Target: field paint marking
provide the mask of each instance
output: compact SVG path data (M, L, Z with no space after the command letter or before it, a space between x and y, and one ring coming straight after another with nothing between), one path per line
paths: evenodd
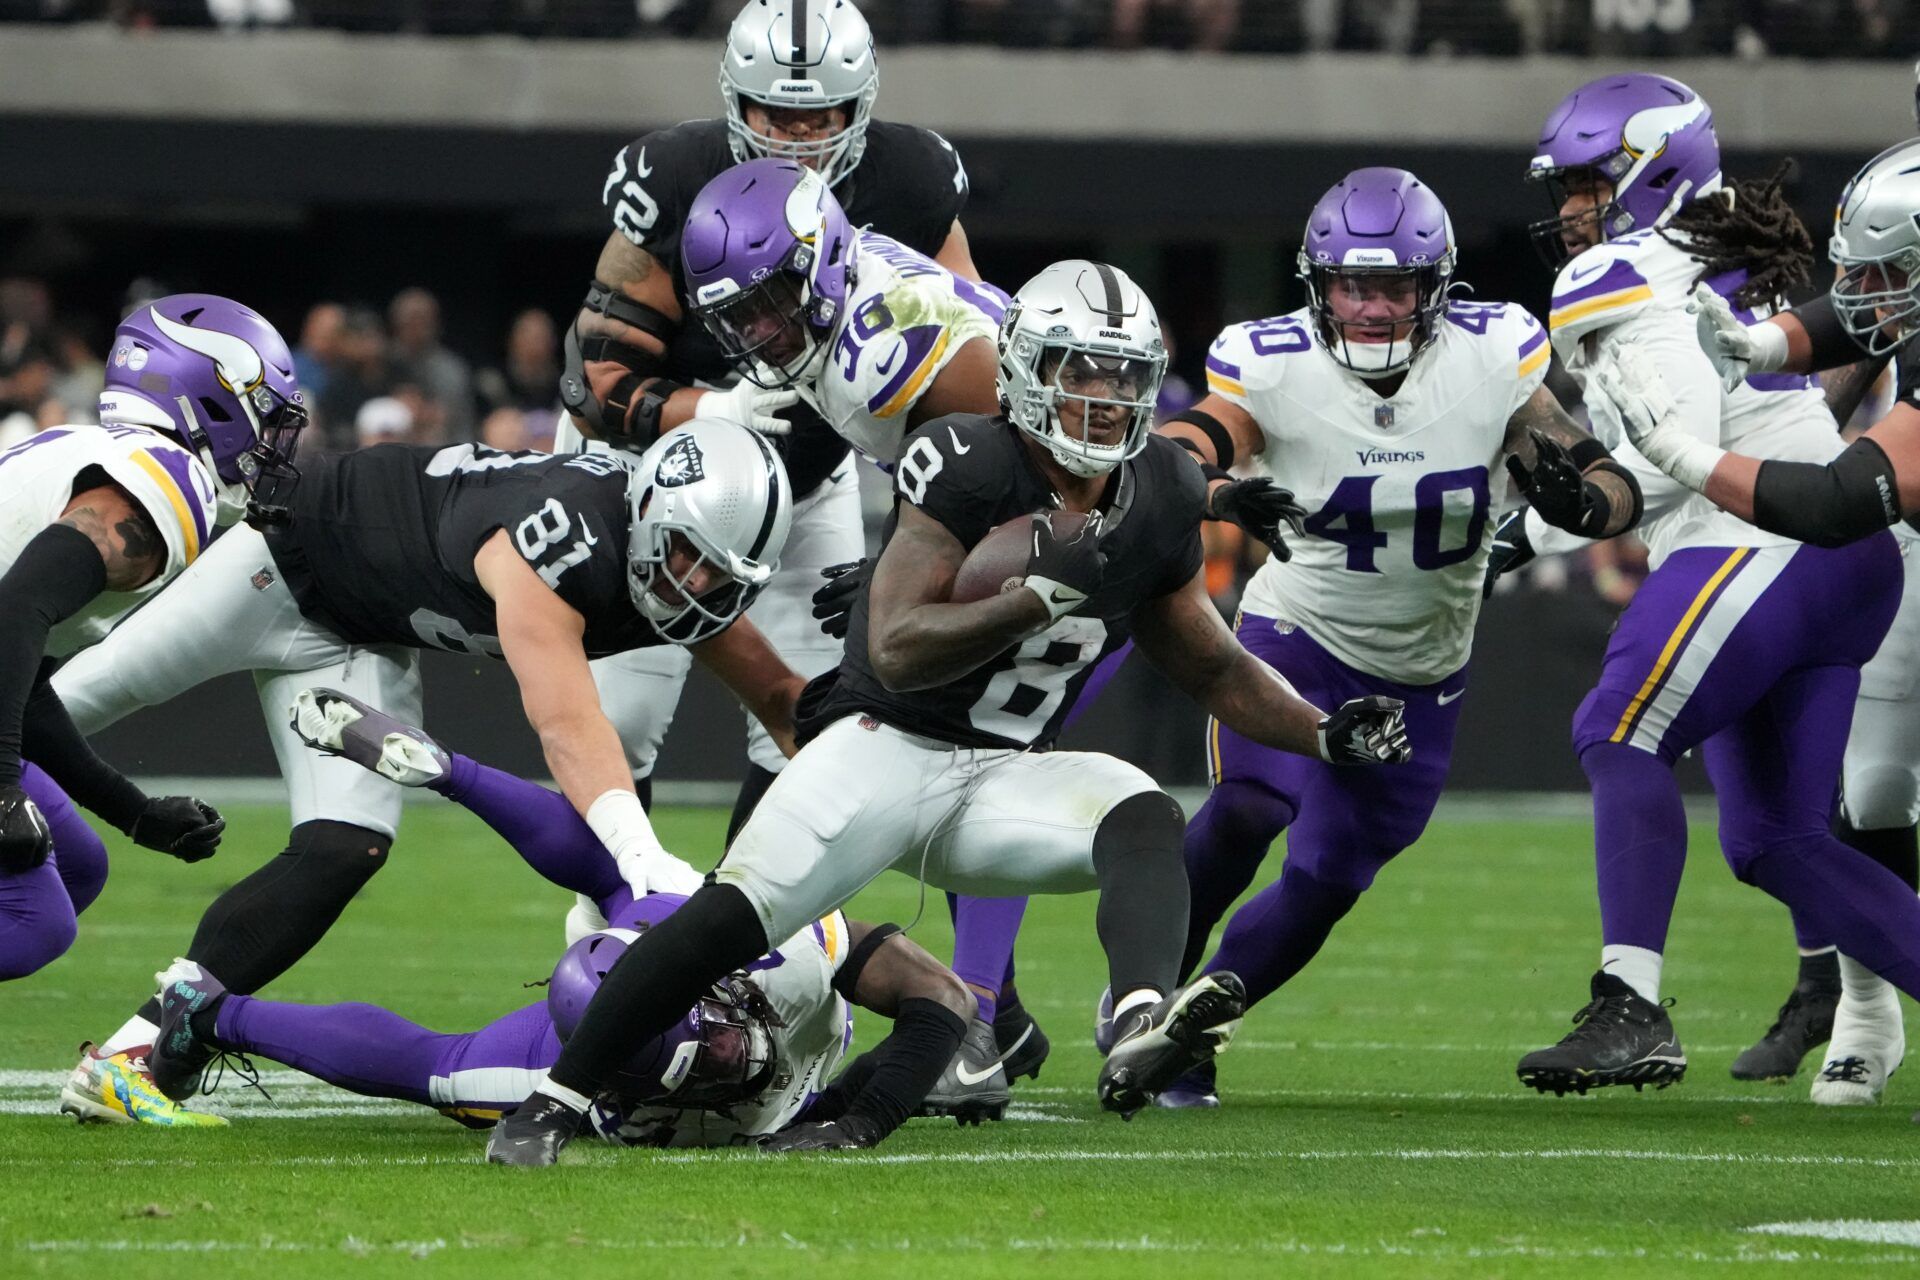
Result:
M1510 1089L1478 1091L1458 1090L1414 1091L1274 1088L1228 1089L1227 1102L1237 1099L1300 1099L1379 1100L1403 1102L1442 1101L1488 1101L1543 1105L1540 1094L1517 1083ZM1772 1085L1772 1094L1699 1094L1680 1086L1678 1092L1668 1091L1666 1105L1682 1102L1749 1105L1809 1104L1799 1091ZM1065 1086L1017 1085L1016 1096L1038 1095L1091 1097L1089 1091ZM1625 1099L1634 1096L1626 1086L1614 1090ZM1560 1099L1567 1105L1580 1105L1577 1100Z
M1546 1261L1639 1260L1721 1264L1843 1261L1850 1265L1913 1266L1913 1254L1824 1255L1817 1251L1754 1248L1732 1253L1711 1253L1696 1249L1655 1250L1518 1244L1465 1246L1436 1243L1402 1244L1383 1240L1314 1242L1295 1240L1210 1242L1158 1239L1147 1235L1131 1238L906 1239L875 1243L855 1251L872 1253L981 1252L1239 1254L1467 1260L1517 1258ZM546 1242L528 1241L501 1242L477 1239L371 1242L350 1236L336 1244L265 1239L254 1242L223 1240L56 1239L21 1241L16 1250L26 1253L343 1253L353 1257L398 1252L420 1259L449 1248L467 1251L519 1249ZM566 1238L567 1246L627 1252L653 1250L711 1250L717 1241L711 1236L694 1238ZM782 1231L777 1237L740 1237L725 1244L729 1247L788 1253L822 1248L843 1253L850 1243L840 1238L815 1244Z
M1760 1224L1744 1228L1749 1233L1788 1236L1802 1236L1828 1240L1900 1245L1920 1248L1920 1220L1891 1220L1839 1219L1797 1221Z

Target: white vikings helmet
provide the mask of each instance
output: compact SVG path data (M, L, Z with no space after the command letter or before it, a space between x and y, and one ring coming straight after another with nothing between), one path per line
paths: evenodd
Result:
M629 516L628 582L634 604L664 640L689 645L718 634L742 614L774 574L793 519L793 496L783 465L762 437L746 428L720 420L695 418L655 442L633 467L628 485ZM715 582L701 582L714 568L720 572Z
M1107 264L1069 259L1046 267L1013 296L999 335L999 391L1004 412L1018 428L1039 440L1065 469L1082 477L1105 473L1143 450L1154 423L1155 405L1168 358L1156 312L1148 297L1124 272ZM1098 444L1068 433L1059 419L1060 406L1076 400L1088 408L1121 405L1129 414L1128 426L1118 443Z
M1859 171L1844 190L1837 208L1829 249L1831 260L1845 271L1830 289L1834 309L1851 335L1876 357L1893 350L1920 329L1920 221L1920 139L1913 139L1882 152Z
M719 74L731 144L737 162L763 156L797 160L817 170L830 187L852 172L863 155L878 79L869 24L849 0L751 0L731 24ZM847 127L830 137L803 142L778 140L749 129L742 112L742 98L765 106L813 109L843 105L848 111Z

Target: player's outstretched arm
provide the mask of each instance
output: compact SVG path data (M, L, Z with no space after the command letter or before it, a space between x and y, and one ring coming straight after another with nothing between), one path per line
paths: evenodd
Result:
M966 549L947 528L908 501L898 504L898 524L876 566L869 590L868 657L876 675L889 690L900 692L937 687L967 674L999 653L1049 628L1056 619L1035 590L1013 590L963 605L948 601Z
M677 384L666 378L668 344L684 319L670 273L655 256L616 230L610 235L595 266L594 286L566 339L568 361L562 381L562 399L579 430L588 437L618 442L629 439L642 448L659 434L693 417L702 391Z
M1680 421L1681 414L1657 367L1631 344L1623 344L1595 369L1589 386L1610 401L1637 448L1666 474L1728 511L1768 531L1820 546L1843 546L1920 511L1920 407L1903 402L1832 461L1825 465L1760 459L1726 451L1692 437Z
M1303 537L1306 511L1295 502L1292 492L1279 487L1265 476L1236 480L1227 472L1237 459L1254 456L1264 451L1265 435L1251 415L1241 406L1217 393L1211 393L1195 405L1155 429L1192 454L1209 482L1205 513L1208 519L1236 524L1265 544L1280 561L1290 560L1292 553L1284 535Z
M1246 651L1226 626L1206 593L1204 568L1177 591L1146 602L1132 616L1135 642L1172 680L1230 729L1263 745L1338 764L1400 763L1411 757L1402 721L1403 705L1396 699L1376 697L1349 701L1327 716L1303 698L1275 671Z
M1613 458L1609 450L1570 417L1547 386L1541 384L1508 420L1504 445L1509 473L1536 513L1550 526L1591 539L1611 538L1634 527L1642 514L1642 493L1634 475Z
M795 751L794 707L807 681L786 664L755 625L743 616L716 636L691 647L691 653L732 691L749 713L760 721L784 755L791 757Z

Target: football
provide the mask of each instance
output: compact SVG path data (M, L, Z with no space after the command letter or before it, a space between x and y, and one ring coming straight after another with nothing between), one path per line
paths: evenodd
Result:
M995 527L970 552L960 567L950 598L953 603L970 603L1018 586L1024 578L1032 552L1031 517L1024 515ZM1050 515L1055 538L1069 539L1078 534L1089 517L1084 513L1054 510Z

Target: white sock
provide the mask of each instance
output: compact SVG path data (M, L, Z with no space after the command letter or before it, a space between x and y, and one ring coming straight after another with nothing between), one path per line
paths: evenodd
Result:
M556 1083L549 1078L546 1082L540 1085L538 1091L564 1104L576 1112L585 1113L591 1105L591 1098Z
M1135 1009L1155 1005L1162 998L1162 994L1151 988L1139 988L1129 993L1115 1003L1112 1020L1114 1027L1119 1028L1124 1027L1127 1016Z
M1897 1005L1898 997L1890 983L1860 963L1843 954L1838 958L1843 999L1863 1014L1889 1000Z
M1638 947L1622 945L1604 945L1602 951L1602 970L1622 980L1646 1000L1657 1004L1660 998L1660 987L1663 958L1662 953Z
M156 1024L141 1016L135 1015L103 1042L98 1051L103 1056L110 1056L133 1048L151 1045L157 1036L159 1028Z
M1836 946L1830 944L1824 947L1809 949L1802 947L1797 947L1798 954L1802 959L1832 953L1837 950Z

